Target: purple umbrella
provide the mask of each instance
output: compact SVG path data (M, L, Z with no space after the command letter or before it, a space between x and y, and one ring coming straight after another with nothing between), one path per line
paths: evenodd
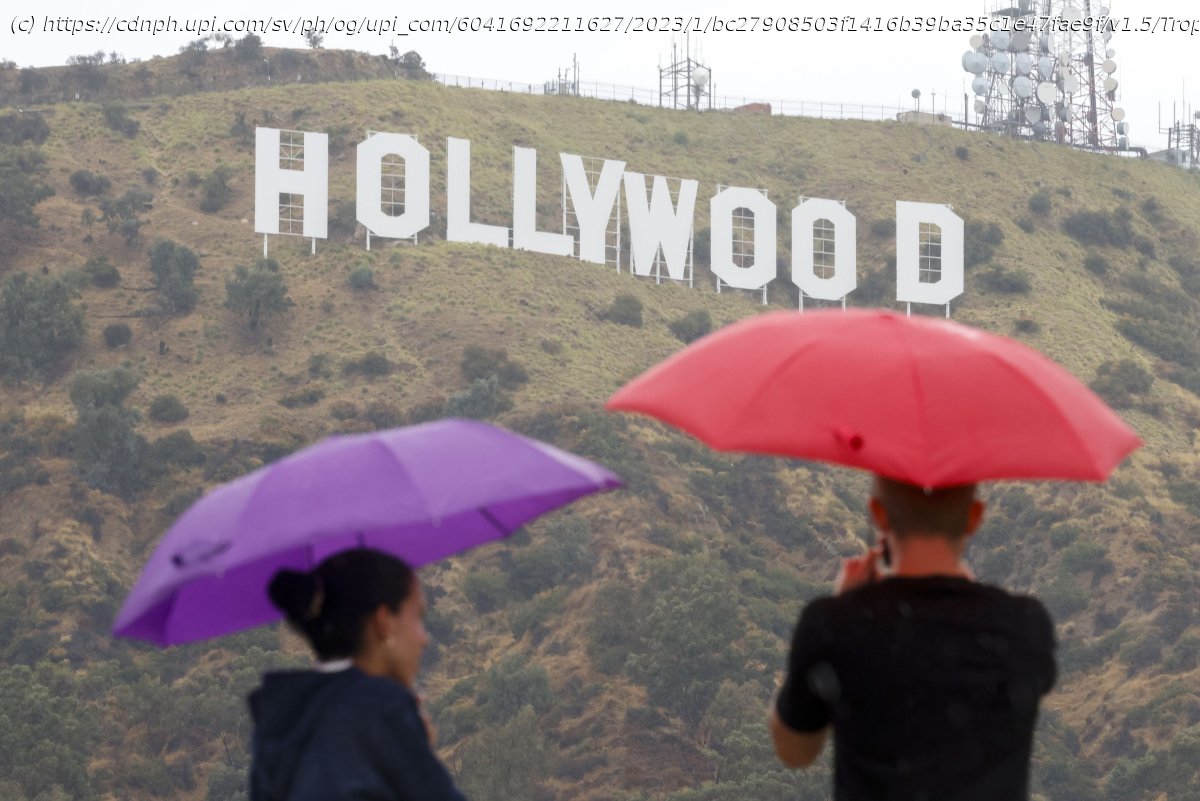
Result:
M620 480L600 465L540 442L477 421L445 420L363 435L332 437L211 491L187 510L164 536L118 614L113 634L169 645L222 635L281 618L264 591L270 579L280 568L309 569L333 552L363 546L389 552L417 567L506 535L536 517L587 494L619 487Z

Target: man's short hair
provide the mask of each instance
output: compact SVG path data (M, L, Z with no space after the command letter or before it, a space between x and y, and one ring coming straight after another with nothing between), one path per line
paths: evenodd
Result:
M951 538L957 538L965 533L968 523L969 511L976 494L976 484L929 489L877 475L873 493L885 510L891 530L898 536L902 537L911 533L940 535Z

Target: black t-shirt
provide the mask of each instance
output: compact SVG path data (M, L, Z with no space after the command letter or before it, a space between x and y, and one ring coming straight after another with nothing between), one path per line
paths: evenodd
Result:
M998 588L953 577L891 578L833 597L814 600L804 608L794 634L785 682L776 704L780 720L796 732L815 732L834 724L834 784L836 801L1017 801L1028 798L1029 761L1039 699L1055 684L1053 625L1044 607L1033 598L1013 596Z

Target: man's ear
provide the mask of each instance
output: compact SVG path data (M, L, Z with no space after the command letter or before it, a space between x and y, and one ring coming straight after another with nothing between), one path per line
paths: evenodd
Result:
M876 497L872 496L869 500L868 507L871 518L878 530L882 532L891 531L890 526L886 510L880 500Z
M370 616L368 620L367 628L372 638L377 641L384 641L390 636L391 626L391 612L385 604L380 604Z
M967 525L965 531L965 535L970 536L974 534L983 522L986 505L983 501L973 500L968 510Z

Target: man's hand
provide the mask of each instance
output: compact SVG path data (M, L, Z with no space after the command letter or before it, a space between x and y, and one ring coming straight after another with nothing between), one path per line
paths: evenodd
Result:
M879 580L883 577L879 567L879 562L883 552L883 545L876 545L861 556L848 558L844 560L835 583L835 595L839 595L847 591Z

